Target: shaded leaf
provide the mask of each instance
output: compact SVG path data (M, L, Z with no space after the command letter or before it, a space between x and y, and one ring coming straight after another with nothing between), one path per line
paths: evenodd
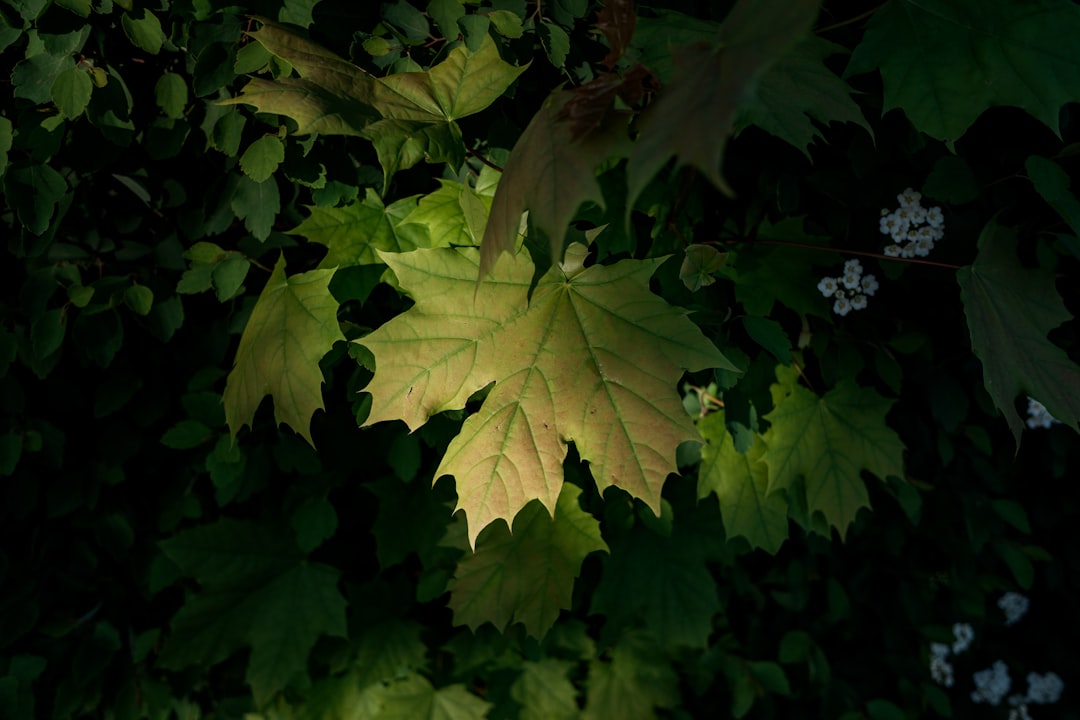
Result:
M510 688L510 696L522 707L520 720L576 720L580 714L576 700L577 691L568 677L568 672L575 666L572 662L550 658L544 658L538 661L524 661L521 666L521 673Z
M244 221L245 228L257 239L261 241L269 237L274 221L280 209L280 196L277 184L272 177L262 182L257 182L243 175L239 180L229 206L237 218Z
M1035 155L1028 157L1025 166L1026 171L1036 190L1061 216L1069 225L1075 234L1080 235L1080 202L1070 190L1070 179L1066 172L1053 161Z
M565 65L566 57L569 52L570 46L569 36L563 28L553 23L544 21L540 23L537 32L543 47L551 63L556 67L560 68Z
M52 84L49 95L64 118L78 118L86 108L90 100L93 86L90 76L86 71L76 67L64 71L58 74Z
M240 159L240 166L244 173L254 182L261 183L269 179L283 160L285 155L283 142L276 135L264 135L252 143L242 155Z
M625 52L630 43L635 31L637 19L632 0L605 0L603 8L598 14L596 26L603 34L609 46L609 51L601 62L610 69L614 69L619 59Z
M1080 96L1080 7L1066 0L1018 3L1007 0L937 0L933 1L892 0L873 14L862 40L855 49L845 75L880 70L884 84L884 112L900 107L918 129L937 139L952 142L959 139L981 113L993 106L1008 105L1022 108L1058 133L1060 108Z
M334 270L317 269L289 277L285 277L285 259L280 257L251 314L240 340L233 368L228 377L223 397L228 425L234 437L242 426L250 424L261 400L268 394L274 399L276 422L288 424L311 444L310 422L315 410L324 408L321 390L323 377L319 362L336 340L344 340L336 318L338 304L327 289Z
M185 79L176 73L166 72L155 83L155 99L165 116L172 119L178 119L182 117L188 100L188 88Z
M652 643L643 637L624 634L618 644L610 650L610 660L591 660L586 684L586 703L581 718L585 720L607 720L614 717L623 720L652 720L657 717L655 708L671 708L677 705L680 697L677 677L670 664L663 661L663 657Z
M786 489L790 505L801 504L803 498L792 498L798 477L805 481L805 505L811 519L818 514L843 537L861 507L869 507L869 495L860 474L866 469L884 480L888 475L904 478L903 455L904 447L896 433L885 424L885 416L893 402L847 379L821 397L798 385L798 370L777 367L778 382L771 387L774 408L765 418L772 424L764 435L766 450L763 460L769 467L769 493Z
M737 112L760 75L808 32L817 14L819 0L739 0L724 21L717 36L718 50L705 42L675 49L672 53L677 70L675 79L663 90L641 119L639 136L627 166L628 208L632 206L646 185L672 157L676 157L676 166L689 165L696 167L718 188L730 196L733 192L721 175L721 163L726 143L733 129Z
M451 594L449 604L454 611L454 623L467 625L474 630L489 621L502 633L513 622L521 622L528 633L535 637L543 637L555 622L561 610L569 609L575 579L588 553L608 549L600 535L599 522L580 508L578 501L580 489L565 483L555 506L554 519L539 502L532 501L514 517L512 534L507 526L497 525L487 530L478 541L475 552L465 554L458 564L449 588Z
M679 277L687 288L693 292L703 287L713 284L717 279L712 275L722 267L726 260L726 254L717 250L712 245L692 244L686 247L684 259L680 269Z
M724 422L724 416L722 412L712 414L699 421L698 428L707 442L703 448L698 483L698 497L703 498L714 492L718 499L727 537L743 536L753 546L775 555L788 536L788 521L787 504L780 493L769 493L768 467L763 460L765 445L757 434L753 435L750 448L746 453L738 452Z
M151 54L158 55L165 40L165 35L159 20L150 10L143 8L138 11L139 18L134 13L125 12L122 17L121 22L125 33L135 46Z
M486 275L492 270L501 253L515 251L523 212L528 211L531 224L549 240L553 258L561 258L566 229L580 206L587 201L603 207L604 201L595 170L600 163L623 154L627 138L625 129L609 126L574 140L570 124L557 121L562 108L574 96L571 92L559 90L550 95L515 144L496 191L481 247L481 274Z
M1018 445L1024 424L1014 405L1018 396L1029 395L1043 404L1052 416L1076 430L1080 416L1080 369L1065 353L1048 339L1047 333L1072 318L1055 288L1053 275L1048 272L1023 268L1016 257L1016 237L1014 231L990 221L979 237L979 252L973 264L956 272L974 352L982 363L986 389L1006 420Z
M436 689L424 676L414 673L403 679L375 688L372 692L373 701L378 709L376 717L380 720L480 720L487 716L492 704L472 694L461 683Z
M658 511L660 489L668 473L675 472L675 449L681 442L698 438L674 388L683 370L732 366L679 310L648 291L648 278L661 260L622 262L609 267L582 267L583 253L574 253L578 261L551 268L540 280L530 302L525 302L534 269L526 253L500 259L492 281L476 285L479 257L475 249L423 250L401 255L380 254L416 302L410 310L358 341L372 352L376 361L375 375L367 390L374 396L367 424L400 418L413 430L442 410L462 408L471 394L495 382L479 413L470 417L449 447L435 475L455 476L460 508L465 510L471 544L480 530L498 517L510 521L531 499L538 499L552 513L563 482L562 465L570 440L589 463L598 488L619 485Z
M292 541L288 532L281 533L246 521L226 520L188 530L160 543L164 552L186 575L197 580L202 589L189 598L171 622L171 632L159 657L160 666L172 669L216 664L247 645L252 649L245 677L251 686L257 703L262 705L306 668L308 654L320 635L346 636L345 600L337 588L338 572L327 566L309 562Z

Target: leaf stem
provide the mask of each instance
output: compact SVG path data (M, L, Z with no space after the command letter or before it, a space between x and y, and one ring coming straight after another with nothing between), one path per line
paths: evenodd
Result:
M875 7L856 16L815 30L815 34L819 34L831 31L860 21L872 15L882 8L887 3L883 3Z
M478 160L485 165L501 173L504 172L504 168L487 159L475 150L466 147L466 154L470 157L472 157Z

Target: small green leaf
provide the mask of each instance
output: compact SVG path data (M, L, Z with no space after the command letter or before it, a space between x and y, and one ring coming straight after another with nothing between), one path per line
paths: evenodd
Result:
M214 434L212 430L202 423L194 420L181 420L162 435L160 442L167 447L175 449L191 449L213 438Z
M90 100L93 88L93 84L89 75L85 70L77 67L63 71L57 75L50 90L50 96L62 116L66 118L78 118L86 108Z
M153 55L158 54L165 40L165 36L159 20L150 10L144 8L139 11L140 17L136 17L134 13L124 13L121 20L124 32L135 46Z
M224 302L236 296L242 289L242 284L250 268L250 261L239 255L230 255L214 266L212 272L212 279L218 301Z
M166 72L157 81L155 85L155 97L157 104L162 110L166 117L173 119L178 119L182 117L188 100L188 91L187 84L184 78L176 73Z
M406 0L398 0L394 2L383 6L382 15L386 21L404 33L409 40L415 43L424 42L430 35L430 27L425 15Z
M65 9L81 17L86 18L90 16L92 5L91 0L56 0L56 5Z
M31 324L30 333L32 351L37 358L44 359L56 352L61 346L65 333L67 319L63 309L57 308L45 312Z
M374 57L381 57L389 53L391 49L390 44L385 38L379 37L370 37L363 41L362 46L367 53Z
M549 22L542 22L539 27L538 34L542 45L551 63L556 67L563 67L570 49L569 35L560 26Z
M2 176L8 167L8 152L11 150L13 142L13 125L9 119L0 115L0 176Z
M147 286L135 284L126 288L123 295L123 299L126 305L135 313L143 316L148 315L152 307L153 301L153 292Z
M240 158L240 166L244 173L256 183L264 182L270 178L284 159L284 145L276 135L265 135L252 143Z
M427 13L435 22L445 39L452 41L457 39L459 32L457 20L465 15L464 8L459 0L430 0L427 7Z
M290 521L296 536L298 545L303 552L310 552L320 545L334 534L338 525L338 517L333 505L324 497L308 498L293 513Z
M1056 162L1034 155L1028 158L1025 164L1026 170L1036 190L1069 224L1075 234L1080 235L1080 202L1070 190L1070 177Z
M72 285L67 288L68 298L75 307L83 308L88 305L94 294L94 287L78 285Z
M230 205L237 218L243 220L246 228L256 239L262 241L269 237L275 219L280 209L280 196L277 184L273 176L262 182L256 182L245 176L240 179Z
M43 235L48 228L57 204L67 191L68 185L61 174L48 165L32 165L28 166L10 168L3 178L4 189L10 207L14 208L20 223L35 235Z
M686 247L684 260L680 269L680 278L684 284L690 291L695 292L703 287L713 284L717 279L712 275L725 265L726 255L710 245L692 244Z
M791 340L780 324L774 320L767 318L752 316L745 316L742 320L743 326L752 340L765 349L784 365L792 365Z
M488 17L495 30L501 35L508 38L514 39L522 37L524 32L521 18L516 14L508 10L496 10L489 13Z
M544 658L538 661L526 661L522 663L521 673L510 688L510 695L522 708L520 720L576 720L580 715L576 699L577 691L567 675L575 664L568 661L549 658Z
M184 257L196 263L217 263L226 257L226 252L216 244L204 241L201 241L196 243L184 252Z

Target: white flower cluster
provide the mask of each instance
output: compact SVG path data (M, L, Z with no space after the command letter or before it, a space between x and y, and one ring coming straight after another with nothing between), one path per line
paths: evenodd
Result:
M863 275L863 269L858 259L853 259L845 262L843 275L839 278L828 277L824 278L816 286L825 298L835 297L833 311L838 315L842 316L846 315L852 310L861 310L867 306L867 299L875 294L879 285L874 275Z
M939 684L950 688L954 683L953 667L948 660L949 654L960 654L968 649L975 636L974 630L970 624L962 623L956 623L953 627L954 642L950 645L943 643L931 643L930 648L930 671L932 679Z
M930 647L930 673L933 680L939 684L948 687L953 687L954 681L953 666L948 661L948 657L950 650L949 646L943 643L932 643Z
M1007 667L1003 661L997 660L991 668L977 672L972 676L976 688L971 695L972 701L976 703L987 703L993 705L999 705L1012 686Z
M1058 702L1064 689L1064 682L1055 672L1049 672L1042 675L1032 672L1027 675L1028 691L1024 699L1025 703L1044 704L1052 704Z
M884 254L894 257L912 258L916 256L925 257L944 236L944 218L940 207L924 208L921 204L921 194L908 187L897 197L900 207L893 211L882 209L879 228L881 233L890 237L893 243L884 248Z
M1009 626L1013 625L1021 619L1028 611L1030 604L1029 599L1025 596L1015 592L1007 592L998 601L998 607L1005 613L1005 625Z
M1029 429L1044 428L1050 428L1052 425L1060 422L1049 413L1044 405L1033 398L1029 397L1027 410L1028 416L1026 423Z

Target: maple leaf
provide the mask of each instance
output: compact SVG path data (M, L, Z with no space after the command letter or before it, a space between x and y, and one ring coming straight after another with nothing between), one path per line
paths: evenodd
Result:
M336 317L338 304L328 290L334 269L317 269L289 277L285 277L285 259L281 255L254 307L242 334L232 370L228 376L223 398L227 423L233 436L245 425L250 425L260 402L268 394L273 397L276 422L288 424L311 444L310 421L315 411L324 408L321 390L323 375L318 363L337 340L345 340Z
M725 427L723 412L718 412L703 418L697 425L707 443L703 448L698 483L698 497L703 498L714 492L718 499L727 537L742 536L753 546L775 555L788 536L788 519L787 504L780 493L769 493L768 467L763 460L765 445L758 435L754 435L751 446L745 454L736 450L733 439Z
M847 379L821 397L798 385L798 369L777 366L778 383L771 386L774 408L765 418L772 424L764 435L766 449L763 459L769 469L769 494L778 490L794 491L799 476L804 477L806 506L810 518L819 513L830 526L837 528L842 540L860 508L870 506L868 492L860 475L865 468L882 479L890 475L903 478L903 445L895 432L886 425L885 416L893 402ZM797 504L790 496L789 503Z
M185 531L161 543L162 550L186 575L197 579L202 589L188 600L172 620L172 630L159 659L160 666L171 669L216 664L244 646L252 647L246 677L260 706L306 669L309 652L320 635L346 636L345 600L337 588L339 573L328 566L309 562L286 531L280 532L247 521L226 520Z
M932 137L952 143L958 139L981 113L993 106L1010 105L1022 108L1058 133L1060 108L1080 96L1080 8L1068 1L1019 3L1008 0L964 0L934 1L892 0L873 15L863 38L851 57L845 76L880 69L884 85L883 113L899 106L915 126Z
M550 241L552 259L560 259L566 230L576 211L586 201L604 207L603 196L594 172L599 163L623 154L623 147L628 141L625 128L612 122L576 139L572 136L573 124L558 120L563 108L575 95L570 91L556 90L545 101L514 146L496 190L481 245L482 257L480 269L481 275L489 275L501 253L515 251L522 214L529 210L531 224Z
M298 123L298 133L359 135L372 141L384 171L384 190L392 174L421 162L447 162L458 168L464 160L464 144L456 120L479 112L496 100L529 65L516 67L502 60L494 40L486 33L475 52L460 44L444 60L427 71L399 73L376 79L358 67L277 24L266 20L261 29L250 34L272 53L288 61L298 71L300 78L251 79L239 97L227 100L226 104L244 103L254 105L260 111L286 115Z
M583 268L584 248L575 244L563 265L551 267L537 283L531 301L526 302L534 268L526 252L501 258L490 281L476 286L480 257L474 248L422 250L400 255L380 254L416 305L359 341L374 354L376 368L370 386L372 405L367 424L399 418L414 430L436 413L462 407L474 392L495 383L479 412L468 419L448 449L434 476L453 475L457 481L458 507L466 512L471 546L480 530L497 518L512 519L531 499L538 499L552 514L563 483L562 464L571 440L590 465L599 490L615 484L645 501L655 512L659 510L660 490L667 475L675 471L675 450L681 442L699 438L674 388L683 371L715 367L734 368L684 315L648 290L648 279L662 259Z
M599 522L579 507L580 489L564 483L552 518L539 502L531 502L513 519L513 533L503 526L493 526L478 542L474 553L466 553L459 562L450 586L450 606L454 611L454 623L467 625L474 630L489 621L502 633L511 622L521 622L530 636L543 637L554 623L562 609L569 609L575 579L585 558L590 552L608 549L600 535Z
M1016 233L991 221L983 230L979 239L979 252L973 265L958 270L957 276L974 352L982 362L986 389L1006 420L1019 446L1023 423L1014 405L1017 395L1027 394L1044 404L1052 416L1076 430L1080 416L1080 368L1046 336L1055 327L1072 318L1055 288L1053 275L1048 272L1022 268L1016 258Z
M733 129L738 108L749 98L749 91L760 75L810 30L819 6L818 0L739 0L721 26L716 39L719 50L706 41L674 49L672 53L678 72L670 85L663 89L641 119L639 136L627 166L628 207L632 206L646 185L674 155L678 166L686 164L696 167L718 188L730 196L733 192L721 175L720 167L726 143Z
M481 720L486 717L493 705L469 692L463 684L456 684L436 689L427 678L413 672L403 679L375 687L371 692L370 701L377 710L374 717L380 720Z
M576 720L580 715L576 699L577 692L567 675L575 664L567 661L550 658L543 658L537 661L524 661L521 665L521 673L510 688L510 696L522 707L520 720Z
M671 708L677 706L679 699L678 680L670 664L656 660L663 655L651 640L640 634L624 633L617 644L609 652L610 661L594 660L589 663L586 704L581 716L585 720L607 720L614 717L623 720L652 720L656 717L655 708Z
M737 117L739 130L749 124L753 124L798 148L810 159L809 145L822 135L812 122L811 118L823 124L834 122L852 122L862 127L873 137L872 129L852 97L853 90L824 64L824 60L831 55L847 52L845 48L810 35L795 46L762 75L754 90L751 99L740 108Z
M632 39L637 21L637 16L634 10L632 0L605 0L603 8L598 13L596 26L603 34L608 43L610 50L601 62L609 69L614 69L620 57L624 54Z
M401 228L402 217L413 211L416 205L416 197L403 198L386 207L374 189L368 188L363 200L357 200L343 207L326 207L308 206L310 216L287 234L300 235L311 241L327 246L328 252L320 263L319 268L336 268L364 264L383 264L377 254L378 250L401 252L431 246L429 236L414 224L411 228Z

